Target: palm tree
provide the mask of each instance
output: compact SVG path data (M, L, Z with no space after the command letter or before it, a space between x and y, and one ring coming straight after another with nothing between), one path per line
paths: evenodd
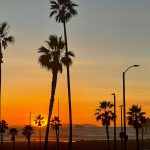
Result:
M0 130L1 138L2 150L3 150L3 135L5 132L7 128L8 130L8 125L5 120L1 120L0 123Z
M40 145L40 150L41 150L41 126L45 123L44 118L43 116L39 115L38 115L34 121L35 121L35 124L39 127L39 131Z
M25 127L23 129L22 134L24 135L28 142L28 150L30 150L31 139L31 135L35 132L33 132L33 127L30 125L25 125Z
M10 128L9 131L8 135L9 133L11 136L11 140L13 143L13 150L15 150L15 137L17 134L18 130L15 128Z
M135 128L136 132L136 136L137 150L141 149L140 148L139 143L139 130L142 126L142 124L146 122L146 119L144 115L147 113L143 112L142 113L142 109L141 105L140 107L137 105L133 105L131 106L133 107L129 108L129 112L127 112L128 116L127 118L128 122L128 125L133 126Z
M77 6L79 6L71 1L73 0L52 0L50 1L51 5L51 9L50 16L51 18L54 14L55 16L56 22L61 23L63 24L64 32L65 46L66 54L65 52L66 57L68 60L69 62L69 56L67 37L66 24L73 16L77 15L77 11L73 8ZM73 149L72 148L72 112L71 97L70 80L70 74L69 63L66 63L67 73L67 80L68 92L68 96L69 112L69 119L70 129L69 133L70 131L69 140L69 150Z
M57 82L57 76L59 72L62 73L62 64L65 64L66 60L66 56L65 58L63 51L64 53L64 46L65 44L63 40L62 42L62 37L58 37L54 35L50 35L49 40L50 41L46 41L47 45L48 48L43 47L43 46L39 48L39 53L43 54L39 57L39 62L43 68L44 66L49 72L51 69L52 73L52 78L51 95L49 107L49 111L47 123L45 139L44 148L44 150L47 150L48 144L48 140L49 128L50 120L52 113L54 101L55 94ZM71 65L72 61L70 56L70 60L69 64ZM74 53L70 52L70 55Z
M5 22L1 23L0 24L0 122L1 120L1 64L3 63L3 59L2 46L5 50L7 48L8 44L13 43L14 43L14 37L12 36L8 36L9 29L9 25Z
M56 136L57 146L57 150L59 150L59 127L63 125L59 122L61 122L58 116L55 116L54 119L52 119L50 124L53 130L55 130Z
M104 101L100 102L100 103L97 109L96 110L96 114L95 112L96 118L97 121L101 120L102 124L102 125L106 127L106 131L108 144L108 150L110 150L109 136L109 132L108 128L110 125L110 121L114 121L115 117L115 115L111 109L112 109L114 105L112 103L108 101Z

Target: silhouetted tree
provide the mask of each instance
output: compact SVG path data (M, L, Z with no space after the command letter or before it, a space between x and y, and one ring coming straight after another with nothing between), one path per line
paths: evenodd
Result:
M30 150L31 146L30 147L31 143L31 136L34 132L33 131L33 127L30 125L25 125L25 128L24 126L22 134L24 135L28 142L28 150Z
M41 126L45 123L44 118L43 116L39 115L38 115L34 121L35 121L35 124L39 127L39 131L40 145L40 150L41 150Z
M136 130L136 136L137 150L141 149L140 148L139 143L139 130L142 126L143 123L145 123L146 119L144 115L147 113L143 112L142 111L142 107L140 107L137 105L133 105L131 106L133 107L129 108L129 112L127 112L128 116L127 118L128 122L128 125L133 126Z
M51 9L50 16L51 18L54 14L55 16L56 22L61 23L63 24L64 30L65 47L66 51L66 60L67 76L68 93L69 112L69 117L70 123L69 121L70 127L69 144L69 150L73 149L72 148L72 111L71 100L71 96L70 79L70 74L69 63L70 59L69 55L70 55L68 50L67 37L66 24L73 16L77 15L77 11L73 8L79 5L76 4L72 2L74 1L70 0L50 0L51 5ZM47 148L45 144L45 149L43 150L47 150Z
M7 128L8 130L8 125L5 120L1 120L0 123L0 130L1 138L2 150L3 150L3 135L5 132Z
M58 116L55 116L51 121L50 126L51 124L52 129L55 130L56 136L57 146L57 150L59 150L59 127L62 126L61 122Z
M13 143L13 150L15 150L15 137L17 134L18 130L15 128L10 128L8 134L12 135L11 136L11 140Z
M99 121L99 119L102 123L102 125L106 127L106 131L108 144L108 150L110 150L109 136L109 132L108 128L110 125L110 121L114 121L115 115L111 109L112 109L114 105L110 102L108 101L102 101L101 103L100 101L98 108L96 110L95 116L96 114L96 120Z
M64 46L65 44L63 40L62 42L62 37L58 37L54 35L50 35L49 39L50 40L46 41L47 45L48 48L44 47L43 46L39 48L39 53L41 53L41 56L39 58L39 62L41 65L41 66L46 68L47 70L52 72L52 80L51 91L51 95L49 107L49 111L47 123L45 139L44 150L47 150L48 143L48 139L49 129L50 120L52 113L54 101L55 94L57 82L57 76L59 72L62 73L62 66L64 58L63 59L64 53Z
M5 22L1 23L0 24L0 122L1 120L1 66L3 62L3 57L2 48L6 49L8 45L8 44L13 43L14 43L14 37L12 36L8 36L9 29L9 25Z

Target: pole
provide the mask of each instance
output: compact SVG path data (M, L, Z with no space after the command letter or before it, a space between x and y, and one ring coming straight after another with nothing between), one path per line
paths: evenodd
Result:
M121 150L123 150L123 139L122 135L123 131L123 126L122 113L122 105L120 105L121 117L121 132L120 136L121 140Z
M125 95L125 74L130 68L135 67L139 67L139 65L132 65L126 69L123 73L122 76L123 74L123 106L124 120L124 150L127 150L127 145L128 135L126 133L126 108Z
M31 113L30 111L29 118L29 124L31 127Z
M127 141L126 128L126 109L125 96L125 72L123 72L123 113L124 117L123 115L124 119L124 150L128 149L127 148Z
M114 116L115 114L114 123L114 150L116 150L116 97L115 93L113 93L114 97Z

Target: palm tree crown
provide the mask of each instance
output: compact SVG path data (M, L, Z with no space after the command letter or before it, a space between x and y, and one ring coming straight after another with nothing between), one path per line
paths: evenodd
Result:
M15 39L13 36L8 36L9 29L9 25L5 22L4 22L0 24L0 55L1 63L3 63L3 59L2 61L3 56L1 48L1 45L5 50L7 48L8 44L13 44Z
M27 138L25 139L30 140L31 135L35 132L33 132L33 127L30 125L25 125L24 129L23 127L23 131L22 134Z
M9 133L7 133L12 135L11 140L14 141L15 141L15 135L17 135L18 131L16 128L10 128L9 131Z
M139 130L146 121L146 119L144 115L147 113L143 112L142 111L142 107L140 107L137 105L133 105L131 106L133 107L129 108L129 112L127 112L128 116L127 118L128 122L128 125L133 126L135 128L136 132L136 138L137 150L140 150L139 135Z
M0 133L5 133L5 130L8 129L8 125L5 120L1 120L0 123Z
M97 109L96 110L96 114L95 112L96 118L97 121L101 120L102 121L102 125L106 127L107 140L108 144L107 143L108 149L109 150L110 150L109 136L109 132L108 128L110 125L110 121L114 121L115 117L116 117L114 113L111 109L112 109L114 105L110 102L108 101L104 101L100 102L100 103Z
M39 53L43 53L42 54L39 58L39 63L40 63L42 67L44 67L48 70L52 70L52 74L53 73L59 72L62 73L62 64L65 65L69 65L67 64L71 65L72 63L72 59L70 58L75 56L74 55L72 51L70 51L68 52L68 56L67 58L64 52L64 46L65 44L61 37L58 38L56 35L50 35L49 40L50 41L46 41L47 45L48 48L47 48L43 46L39 48Z
M63 42L61 37L59 38L56 37L58 36L52 35L49 37L49 41L46 41L48 49L43 46L39 48L39 53L43 53L42 54L39 58L39 63L40 63L42 67L44 67L48 70L52 70L52 73L58 72L62 72L62 67L61 58L64 46L64 42Z
M52 10L50 14L50 16L51 18L54 14L55 16L55 18L57 22L62 22L60 23L68 22L73 16L77 15L77 11L73 8L77 6L78 6L78 5L74 3L70 0L55 0L51 1L53 0L50 1L51 5L51 10Z
M41 127L44 122L45 124L44 117L40 115L38 115L35 120L34 120L36 125L40 127Z
M54 119L52 119L50 124L53 130L57 131L59 128L59 126L62 126L61 122L60 124L61 121L58 116L55 116Z
M110 125L110 121L113 121L115 117L115 114L110 110L112 109L114 105L110 102L104 101L100 102L100 103L97 109L96 110L96 114L95 112L96 118L97 121L101 120L102 121L102 125L105 126L107 123L108 127Z
M127 112L128 116L127 118L128 122L128 125L133 126L135 128L141 128L143 123L147 122L146 121L146 119L144 115L147 113L143 112L142 111L142 107L140 107L137 105L132 105L131 109L130 107L128 114Z

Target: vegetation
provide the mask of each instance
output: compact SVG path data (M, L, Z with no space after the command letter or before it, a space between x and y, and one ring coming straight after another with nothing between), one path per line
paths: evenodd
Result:
M59 150L59 127L62 126L61 122L58 116L55 116L54 119L52 119L50 124L53 130L55 130L56 136L57 146L57 150Z
M2 150L3 150L3 135L8 128L8 125L6 121L5 120L1 120L0 123L0 130L1 138Z
M76 15L77 15L77 11L73 8L77 6L79 6L71 1L73 0L52 0L50 1L51 5L51 9L50 16L51 17L55 15L56 22L61 23L63 24L64 30L65 47L66 53L65 53L67 60L66 58L66 62L65 65L66 63L67 73L67 80L68 92L68 96L69 112L69 117L70 123L69 121L70 127L69 144L69 150L73 149L72 148L72 112L71 99L71 95L70 78L70 71L69 67L70 57L69 58L70 52L68 50L67 33L66 28L66 23L71 20L72 17ZM47 150L47 146L45 144L45 149L43 150Z
M142 124L146 122L146 119L144 115L147 113L143 112L142 111L142 107L140 107L137 105L133 105L131 106L133 107L129 108L129 112L127 112L128 116L127 118L128 122L128 125L133 126L135 128L136 132L136 136L137 150L140 150L139 141L139 130L142 126Z
M41 126L45 123L44 118L43 116L39 115L38 115L34 121L35 121L35 123L39 128L39 132L40 146L40 150L41 150Z
M66 59L64 55L64 42L60 36L58 39L58 37L54 35L50 35L48 41L46 41L47 45L48 48L47 48L43 46L39 48L39 53L42 55L39 58L39 62L41 66L47 69L47 70L52 72L52 80L51 91L51 95L49 107L49 112L47 122L46 132L45 139L44 149L47 150L48 142L49 126L52 113L54 101L56 88L57 82L57 77L59 72L62 73L62 65Z
M33 129L31 125L25 125L25 127L23 129L22 134L24 135L28 142L28 150L32 149L31 148L31 136L34 132L33 133Z
M96 118L97 121L101 121L103 126L107 127L106 128L106 130L108 145L108 150L110 150L109 134L109 132L108 128L110 125L110 121L114 121L115 115L111 109L112 109L114 105L110 102L108 101L104 101L100 102L100 103L97 109L96 110L96 114L95 112Z
M2 48L6 49L9 43L10 44L14 43L14 37L12 36L8 36L9 28L9 26L7 22L2 22L4 23L0 23L0 122L1 120L1 83L2 85L1 80L1 73L2 67L1 66L3 62L3 57Z
M8 135L9 133L11 136L11 140L13 143L13 150L15 150L15 136L16 136L18 131L17 130L16 128L10 128L9 131Z

